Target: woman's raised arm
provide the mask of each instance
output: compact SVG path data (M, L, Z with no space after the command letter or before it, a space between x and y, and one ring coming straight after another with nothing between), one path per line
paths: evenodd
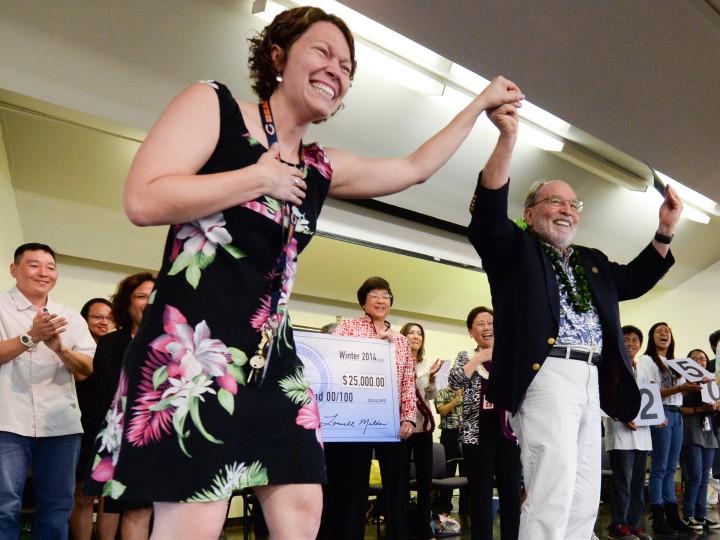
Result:
M481 93L446 126L409 155L401 158L365 159L331 148L327 150L333 166L333 179L330 189L330 195L343 198L364 198L380 196L399 192L411 186L425 181L449 160L469 134L482 112L509 103L519 107L524 96L518 87L512 82L500 76L494 79Z

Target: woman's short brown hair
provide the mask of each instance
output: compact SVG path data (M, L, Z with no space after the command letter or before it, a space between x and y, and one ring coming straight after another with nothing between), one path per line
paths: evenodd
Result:
M271 54L272 46L277 44L286 55L293 43L314 24L318 22L328 22L334 24L343 34L350 50L351 68L350 77L352 81L357 65L355 55L354 39L347 25L341 18L327 13L319 8L306 6L286 10L277 15L271 23L263 29L261 33L255 37L248 39L250 52L248 62L250 77L253 81L252 88L261 100L269 99L278 84L276 80L277 70L272 60Z
M375 276L365 279L365 281L360 287L357 292L357 298L361 307L367 303L367 296L372 290L381 289L387 290L387 291L390 296L390 304L392 307L394 298L388 281L381 277Z

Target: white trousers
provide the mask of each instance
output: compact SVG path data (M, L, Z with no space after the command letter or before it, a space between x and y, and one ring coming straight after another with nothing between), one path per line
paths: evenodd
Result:
M527 498L522 506L519 540L582 540L591 538L599 506L601 477L601 434L598 377L597 368L581 361L548 357L530 385L520 409L509 421L519 440Z

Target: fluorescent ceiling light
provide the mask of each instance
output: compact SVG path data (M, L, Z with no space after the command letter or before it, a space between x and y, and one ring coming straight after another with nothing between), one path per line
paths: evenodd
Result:
M705 196L697 192L665 174L659 171L655 170L656 174L667 184L671 184L683 201L686 201L703 210L714 213L716 212L717 203Z
M518 139L524 142L532 145L540 149L552 152L562 152L564 147L564 142L533 126L527 123L520 123L518 134Z
M710 216L699 210L693 207L686 204L681 215L683 217L696 222L703 224L708 224L710 220Z
M377 45L389 51L393 54L409 61L429 71L447 71L451 62L433 51L344 5L334 0L255 0L253 7L253 13L260 14L255 11L256 4L265 4L266 11L272 11L274 15L288 8L306 5L317 7L342 18L348 25L356 39L361 39Z
M399 56L428 70L446 70L450 62L442 56L381 24L334 0L310 0L301 2L293 2L298 5L312 5L334 14L345 20L356 38L359 37L365 40L378 45L390 51L395 55Z
M449 72L450 79L475 94L479 94L490 82L490 81L456 63L452 63Z
M519 116L532 122L540 126L561 137L566 137L569 133L572 126L568 123L552 114L529 102L524 101L519 111Z
M449 61L436 53L334 0L255 0L252 11L268 21L285 8L308 4L319 7L344 19L356 37L356 48L360 70L369 69L395 82L430 96L448 95L449 101L468 102L459 98L465 93L473 99L489 84L488 80L464 67ZM519 112L522 123L518 134L520 139L541 149L557 153L558 156L603 178L634 191L646 191L649 184L645 179L606 158L602 155L567 140L572 128L570 124L525 100ZM720 208L712 202L713 210L707 210L720 215ZM699 207L706 208L703 203L697 203Z
M355 38L355 46L359 69L368 69L406 87L430 96L441 96L445 88L444 83L428 75L425 71L446 71L450 62L434 52L333 0L313 0L301 4L314 6L341 17L349 26ZM300 3L287 0L281 3L271 0L254 0L253 13L268 23L279 13Z
M415 69L390 53L378 50L371 45L356 42L356 55L358 59L358 69L368 69L399 84L429 96L439 96L443 94L445 87L443 83Z
M566 143L562 152L557 153L557 156L562 158L594 174L628 189L634 191L645 192L649 185L647 181L612 163L586 151L571 143Z

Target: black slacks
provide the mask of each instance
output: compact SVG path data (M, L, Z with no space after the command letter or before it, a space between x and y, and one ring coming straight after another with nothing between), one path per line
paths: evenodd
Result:
M433 441L431 432L417 432L405 441L406 455L405 459L408 469L411 459L415 464L415 469L417 484L417 510L416 519L409 523L410 531L413 537L422 540L432 539L434 535L430 526L431 516L431 485L433 469Z
M320 530L318 536L318 540L363 540L365 531L365 515L368 504L369 475L373 449L380 465L383 487L383 496L385 504L385 538L389 540L404 540L408 539L407 524L408 467L405 461L405 443L401 441L384 443L325 443L325 455L328 478L328 484L323 486L323 510Z
M468 480L468 485L471 521L471 540L493 540L492 495L496 484L500 501L500 516L501 540L517 540L520 520L520 480L521 474L520 451L518 444L503 436L497 416L492 415L493 422L483 422L481 414L480 429L480 444L463 444L464 465Z

